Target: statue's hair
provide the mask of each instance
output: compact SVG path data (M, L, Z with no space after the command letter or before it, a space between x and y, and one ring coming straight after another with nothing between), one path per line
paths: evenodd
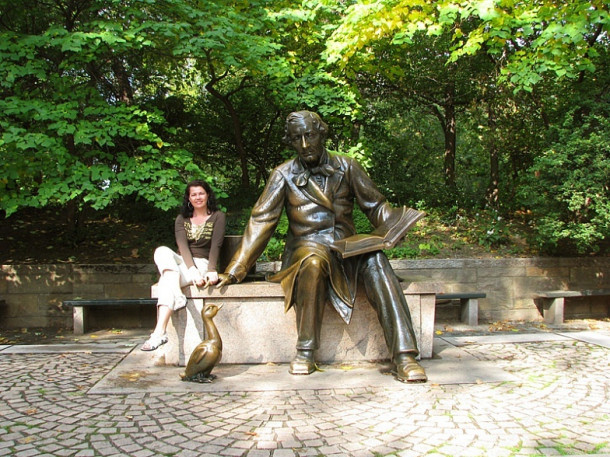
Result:
M328 126L320 117L317 113L309 111L298 111L290 113L287 117L285 125L285 130L283 139L282 139L284 143L289 144L291 143L289 134L288 129L291 124L303 123L307 119L311 120L312 125L321 136L324 141L327 137L328 131Z

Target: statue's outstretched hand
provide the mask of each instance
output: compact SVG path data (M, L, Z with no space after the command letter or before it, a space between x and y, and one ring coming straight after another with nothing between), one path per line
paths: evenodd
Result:
M236 279L233 275L229 274L225 274L223 273L218 275L219 278L219 282L217 283L217 287L220 288L228 285L237 283Z

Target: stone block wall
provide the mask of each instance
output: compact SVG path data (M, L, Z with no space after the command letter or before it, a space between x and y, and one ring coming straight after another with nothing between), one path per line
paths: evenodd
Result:
M532 297L538 290L610 288L610 258L517 258L513 259L459 259L393 260L392 265L399 277L408 282L436 282L442 284L445 292L485 292L488 298L479 300L479 321L483 323L504 320L541 320ZM61 265L2 265L0 272L0 328L49 327L72 327L71 309L62 307L62 300L78 298L150 298L150 286L159 279L155 266L151 264L123 265ZM154 323L154 307L131 310L105 310L98 316L94 315L91 323L102 328L112 327L147 327ZM599 317L608 309L607 301L575 305L578 317L586 317L590 310L590 317ZM280 265L278 261L257 264L257 272L277 271ZM566 308L566 318L570 318L572 306Z
M0 272L0 300L4 300L5 304L0 310L0 327L5 329L38 327L67 328L72 327L72 309L62 305L63 300L82 298L150 298L150 285L157 280L158 274L155 265L86 265L61 264L57 265L2 265ZM156 312L154 308L137 307L131 310L110 309L104 310L91 317L93 322L98 322L105 327L114 322L117 327L129 327L150 326L155 322ZM118 316L107 316L110 312Z
M532 298L534 292L544 290L593 289L610 288L610 258L542 258L481 259L441 259L392 261L393 268L401 279L414 282L429 281L440 282L446 286L445 292L484 292L488 297L479 300L479 322L490 322L504 320L518 320L535 321L541 318ZM570 318L572 310L568 306L565 317Z

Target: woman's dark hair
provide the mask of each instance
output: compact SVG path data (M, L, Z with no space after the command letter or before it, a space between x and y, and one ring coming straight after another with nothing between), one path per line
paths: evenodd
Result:
M208 195L208 200L207 204L208 210L210 214L219 210L217 203L215 194L210 185L206 181L200 180L193 180L187 184L185 191L181 208L180 213L184 218L191 218L193 214L193 209L190 203L189 199L190 191L192 187L201 187L205 190Z

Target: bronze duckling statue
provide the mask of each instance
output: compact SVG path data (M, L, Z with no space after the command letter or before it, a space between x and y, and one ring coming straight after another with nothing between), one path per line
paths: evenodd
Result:
M206 333L208 338L197 345L191 354L184 373L180 375L183 381L187 381L205 383L210 383L217 377L210 373L216 365L220 362L222 355L222 341L213 319L222 307L214 304L207 304L202 310L201 314Z

